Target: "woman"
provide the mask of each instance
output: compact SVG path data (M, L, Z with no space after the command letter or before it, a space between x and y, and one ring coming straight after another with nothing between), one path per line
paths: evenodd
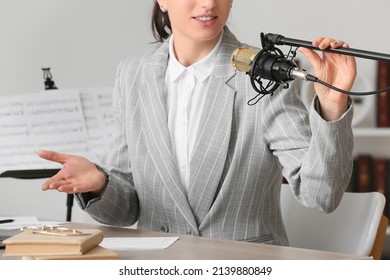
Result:
M283 176L287 179L295 195L302 204L326 212L333 211L337 206L349 181L352 167L352 149L353 143L351 127L352 111L348 96L316 84L316 97L309 114L297 94L297 84L292 82L289 89L280 89L272 96L266 96L255 106L248 106L246 102L256 94L246 75L235 71L230 62L233 50L242 45L225 26L231 9L232 0L158 0L155 4L153 18L154 34L159 42L144 50L133 58L123 61L118 69L114 98L115 125L107 153L99 166L81 157L46 151L39 152L40 157L63 164L62 170L43 185L43 190L54 189L69 193L75 193L82 208L98 221L116 226L128 226L138 221L138 228L150 230L284 245L288 245L279 207L280 188ZM352 86L356 72L354 58L324 52L322 58L312 50L302 49L303 54L311 61L318 79L348 91ZM319 37L312 43L321 48L347 46L344 42Z

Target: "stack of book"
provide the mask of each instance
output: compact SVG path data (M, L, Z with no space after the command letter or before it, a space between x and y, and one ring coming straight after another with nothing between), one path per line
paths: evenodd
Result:
M390 91L384 91L377 95L377 127L387 128L390 127ZM378 61L377 68L377 88L380 89L386 88L390 86L390 63L385 61Z
M19 256L23 259L61 260L95 260L99 259L104 260L115 259L119 259L119 255L112 250L99 246L103 239L103 232L97 229L89 229L71 230L60 228L51 228L32 229L27 229L3 241L5 248L4 256Z
M354 160L354 164L353 173L347 191L352 192L374 192L374 191L382 193L386 199L386 203L384 211L384 215L387 217L390 217L390 158L380 157L375 157L371 155L367 154L358 154Z

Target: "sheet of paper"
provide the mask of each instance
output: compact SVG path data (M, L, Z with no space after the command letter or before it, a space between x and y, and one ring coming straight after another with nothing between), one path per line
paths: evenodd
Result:
M81 105L79 90L53 90L44 92L19 95L2 96L0 98L0 174L9 170L20 170L60 168L59 164L50 162L42 159L37 156L37 152L42 149L49 149L65 153L70 153L88 157L89 153L88 136Z
M0 224L0 229L4 229L8 230L19 229L23 227L37 227L46 226L61 227L65 227L68 222L48 221L41 221L36 218L38 217L32 216L0 216L0 220L4 220L13 219L14 221L10 223L8 223Z
M80 89L80 95L83 113L87 129L90 151L93 157L98 159L103 153L111 133L111 129L113 124L112 103L113 87L104 87L102 88L94 88Z
M107 237L102 240L101 246L113 250L144 250L161 249L165 249L172 245L180 237L143 237L139 238L117 237Z
M41 222L34 216L15 216L17 217L9 216L0 216L0 220L13 219L14 221L10 223L8 223L0 224L0 229L10 229L8 230L15 229L19 229L23 227L37 226L41 226Z

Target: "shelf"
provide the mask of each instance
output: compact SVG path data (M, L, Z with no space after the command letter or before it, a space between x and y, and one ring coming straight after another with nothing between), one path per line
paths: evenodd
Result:
M378 128L374 127L372 128L355 128L353 129L354 137L390 137L390 128Z
M370 154L375 157L385 157L390 158L390 128L364 127L366 128L361 127L357 128L353 128L354 140L354 145L353 156L355 157L360 154Z

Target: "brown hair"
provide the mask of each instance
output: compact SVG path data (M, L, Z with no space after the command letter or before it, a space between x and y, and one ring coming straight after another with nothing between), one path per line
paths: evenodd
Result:
M167 12L162 12L159 5L157 1L155 1L154 7L153 9L151 21L153 36L154 36L156 40L161 42L168 38L172 32L170 20Z

